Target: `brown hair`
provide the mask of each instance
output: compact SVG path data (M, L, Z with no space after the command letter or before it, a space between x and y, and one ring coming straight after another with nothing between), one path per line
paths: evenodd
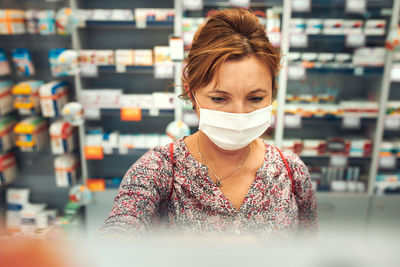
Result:
M277 89L276 77L278 73L280 65L280 55L278 51L269 41L264 28L260 23L257 17L247 10L239 9L228 9L214 13L208 19L197 31L194 37L183 72L182 82L190 87L180 96L185 99L189 99L192 92L201 87L207 86L213 79L222 64L228 60L238 60L246 56L254 55L269 67L272 78L272 101L276 99Z

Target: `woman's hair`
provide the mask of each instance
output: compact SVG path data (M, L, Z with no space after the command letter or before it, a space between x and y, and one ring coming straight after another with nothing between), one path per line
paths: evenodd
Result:
M279 52L269 41L264 28L260 23L257 17L249 11L241 9L230 9L216 12L198 29L194 37L183 72L182 82L188 85L181 97L187 99L191 97L192 93L197 89L206 86L212 82L216 73L224 62L228 60L238 60L248 56L254 55L268 67L272 76L272 101L276 99L277 89L276 77L278 73L280 65L280 56Z

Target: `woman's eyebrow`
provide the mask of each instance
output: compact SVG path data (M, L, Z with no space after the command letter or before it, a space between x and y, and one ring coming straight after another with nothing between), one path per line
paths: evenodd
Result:
M227 91L225 91L218 89L213 89L213 90L209 92L211 93L219 93L229 95L231 95L231 93Z
M267 93L267 91L268 90L264 89L258 88L260 89L256 89L248 93L250 94L259 93L259 92L262 93Z

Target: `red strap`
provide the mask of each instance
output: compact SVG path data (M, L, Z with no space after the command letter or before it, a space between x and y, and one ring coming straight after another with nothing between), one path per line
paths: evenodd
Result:
M171 190L169 195L168 200L170 200L173 192L173 185L175 173L174 170L174 156L173 152L174 148L173 147L173 143L170 143L170 147L169 145L170 151L170 157L172 165L172 173L171 186Z
M285 157L281 151L277 146L276 148L279 153L286 168L288 172L290 180L291 180L291 185L293 194L295 195L294 186L293 178L292 176L292 172L287 161Z

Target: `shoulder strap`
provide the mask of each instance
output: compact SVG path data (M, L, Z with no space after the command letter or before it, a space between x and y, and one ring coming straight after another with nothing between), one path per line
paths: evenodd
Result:
M171 189L170 193L168 197L168 200L170 200L173 192L173 183L175 174L174 167L174 158L173 149L174 151L173 143L170 143L169 149L170 151L170 157L172 165L172 174L171 185Z
M292 171L285 157L281 151L277 146L276 148L277 150L280 155L285 166L287 170L289 177L291 181L291 185L293 194L295 195L294 186L293 178L292 174Z

